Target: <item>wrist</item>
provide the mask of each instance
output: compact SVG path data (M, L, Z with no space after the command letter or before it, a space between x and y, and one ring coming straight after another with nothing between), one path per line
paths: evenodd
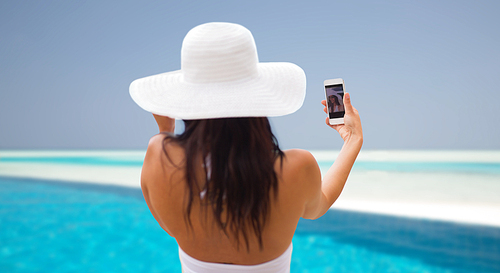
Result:
M351 134L344 142L344 146L358 147L359 149L362 147L363 143L363 136L361 135Z

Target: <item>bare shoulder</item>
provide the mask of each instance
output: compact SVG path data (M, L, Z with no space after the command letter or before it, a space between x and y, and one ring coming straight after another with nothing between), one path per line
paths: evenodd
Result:
M285 154L283 168L283 175L289 179L296 181L296 183L309 187L313 184L321 183L321 174L318 163L314 157L309 151L298 149L291 149L284 152Z
M149 140L147 151L146 154L145 162L151 163L154 162L158 163L164 159L169 159L170 163L173 163L179 160L174 160L183 154L183 149L173 142L168 140L166 134L158 134L154 136Z
M155 154L159 154L159 153L163 148L163 143L165 139L165 135L161 134L157 134L150 138L148 145L147 152L146 156Z
M298 149L294 149L285 151L285 157L283 161L282 178L284 183L289 186L291 195L294 202L301 204L301 217L303 217L305 212L309 212L312 203L316 200L318 195L321 191L321 174L319 166L315 158L309 151Z
M145 157L143 168L145 166L144 165L149 166L153 166L157 164L159 164L163 152L165 139L166 136L162 134L158 134L154 136L149 140L148 146Z
M295 198L298 200L300 195L304 201L304 205L301 217L308 219L313 219L317 214L317 209L321 199L321 193L322 181L320 168L315 158L310 152L303 150L290 150L285 153L287 158L284 162L290 162L290 166L292 169L289 173L288 177L293 181L295 186L299 191Z
M290 149L284 151L285 155L288 156L294 157L301 158L305 160L309 160L313 159L314 161L314 157L313 156L309 151L301 149Z
M166 135L162 134L157 134L150 139L144 161L142 171L142 177L141 182L143 185L148 184L153 184L164 181L168 177L167 174L178 168L178 166L182 160L180 159L183 155L182 149L177 145L168 140Z
M312 169L310 168L315 169L315 166L319 168L316 160L312 154L309 151L300 149L292 149L284 151L285 155L285 159L284 160L286 164L290 164L290 166L294 169L299 171L302 170L302 171Z

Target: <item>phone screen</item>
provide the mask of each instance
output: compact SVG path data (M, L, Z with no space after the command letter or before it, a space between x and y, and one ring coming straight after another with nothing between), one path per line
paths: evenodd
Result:
M327 97L327 101L329 117L330 119L339 118L343 118L345 114L343 99L344 95L343 85L341 84L334 84L336 85L331 85L325 86L325 89Z

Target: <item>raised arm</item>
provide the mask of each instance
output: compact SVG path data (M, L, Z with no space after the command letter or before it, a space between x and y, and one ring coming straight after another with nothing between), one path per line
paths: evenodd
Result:
M163 132L174 133L175 125L175 119L166 116L162 116L154 114L153 115L158 125L160 133Z
M316 181L311 181L312 184L316 183L317 189L310 201L307 203L303 218L311 219L315 219L324 215L341 194L349 174L363 143L363 136L360 118L357 110L351 104L350 95L346 92L344 96L345 115L344 120L345 124L337 125L330 125L327 116L326 121L327 125L338 131L344 141L344 145L334 163L327 172L320 183ZM324 99L321 103L325 106L324 110L326 113L326 102Z

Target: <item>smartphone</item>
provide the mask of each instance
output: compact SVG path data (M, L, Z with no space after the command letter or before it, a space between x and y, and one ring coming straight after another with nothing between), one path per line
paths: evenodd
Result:
M327 109L329 120L329 124L332 125L340 124L344 124L344 118L345 112L343 99L344 97L345 88L343 79L339 78L336 79L324 80L324 86L326 98Z

